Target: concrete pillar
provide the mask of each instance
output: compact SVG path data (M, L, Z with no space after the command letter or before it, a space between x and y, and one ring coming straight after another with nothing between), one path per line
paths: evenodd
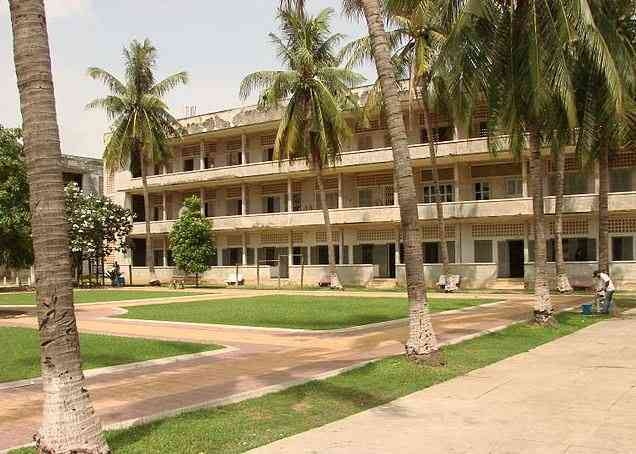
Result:
M596 194L600 194L600 168L599 163L597 160L594 165L594 193Z
M343 208L343 188L342 173L338 173L338 208L341 209Z
M395 232L395 262L396 266L400 264L401 264L400 257L400 230L398 227ZM396 276L397 274L397 268L396 270Z
M168 217L167 214L167 196L165 191L163 191L162 194L162 217L163 221L166 221Z
M340 231L342 232L339 232L339 245L338 243L339 251L339 264L344 264L344 231Z
M242 236L242 265L245 266L247 265L247 233L243 233Z
M242 134L241 137L241 160L242 164L247 164L247 138L246 134Z
M219 247L218 249L217 247L217 266L221 267L223 264L223 260L222 262L223 256L223 249Z
M167 255L168 249L168 241L167 237L164 237L163 240L163 264L162 262L163 267L167 267L168 265L168 259Z
M526 198L529 196L528 185L528 165L527 160L522 157L522 197Z
M529 252L529 248L530 234L529 236L530 227L529 223L526 222L525 226L524 237L524 263L528 263L530 257Z
M202 217L205 217L205 202L206 192L204 188L202 188L201 187L199 197L200 195L200 201L201 205L200 208L200 212Z
M289 232L288 247L288 265L290 268L293 264L293 232L291 231Z
M353 257L354 256L353 249L353 244L350 244L348 250L348 261L351 266L354 262Z
M242 205L241 210L242 210L241 214L244 216L247 215L247 188L245 183L244 182L241 186L241 195Z
M453 187L454 193L454 201L460 201L460 172L459 163L455 163L454 166L454 189Z
M200 143L200 148L199 165L199 169L205 169L205 144L202 140Z
M255 265L258 265L259 261L259 252L258 254L259 249L260 248L256 247L254 249Z
M291 213L292 211L293 213L293 191L292 182L291 178L288 177L287 182L287 197L288 201L287 202L287 211Z

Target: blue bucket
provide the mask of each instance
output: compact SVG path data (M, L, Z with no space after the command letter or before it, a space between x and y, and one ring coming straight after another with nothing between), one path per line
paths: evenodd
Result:
M591 303L586 303L588 304L583 304L581 307L583 316L584 315L592 315L593 313L593 304Z

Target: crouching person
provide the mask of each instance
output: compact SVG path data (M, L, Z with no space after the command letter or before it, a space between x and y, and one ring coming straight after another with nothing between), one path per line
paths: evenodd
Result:
M597 288L597 292L604 294L603 303L601 307L599 308L601 313L609 314L613 301L613 297L616 289L614 284L612 280L608 274L604 272L598 271L593 272L593 276L596 280L598 284Z

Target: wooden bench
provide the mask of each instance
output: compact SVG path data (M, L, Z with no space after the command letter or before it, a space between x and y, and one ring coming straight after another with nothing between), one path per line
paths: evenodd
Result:
M184 289L186 285L198 285L198 275L191 276L193 275L180 275L178 276L173 276L170 286L171 289L178 289L176 288Z

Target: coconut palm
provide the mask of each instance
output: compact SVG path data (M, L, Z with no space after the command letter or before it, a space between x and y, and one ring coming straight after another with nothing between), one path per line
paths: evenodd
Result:
M598 232L599 269L609 273L609 209L608 196L610 189L609 163L611 155L633 141L636 119L636 21L634 0L620 0L613 2L606 2L599 0L588 0L597 28L607 46L611 61L618 75L616 79L607 78L605 74L594 69L592 56L585 52L580 52L579 57L581 63L578 67L577 82L580 94L579 116L581 125L577 150L586 160L598 160L599 174ZM614 102L617 97L621 102Z
M442 270L442 277L449 276L449 257L446 236L446 231L440 187L437 160L437 144L436 129L431 112L431 106L436 104L437 110L448 110L448 104L444 102L447 94L443 80L435 68L443 57L441 52L446 40L446 26L441 8L443 2L434 0L420 0L406 1L384 0L384 8L390 29L387 33L396 78L408 81L410 119L415 125L414 104L419 102L422 112L427 135L439 235ZM357 65L373 59L373 51L370 36L363 36L345 47L342 52L349 60L349 65ZM369 96L370 101L380 100L380 96Z
M409 301L409 335L405 345L407 357L417 360L436 361L440 359L438 343L432 325L426 296L421 241L421 233L418 227L418 218L417 201L412 166L410 160L407 137L398 92L398 87L391 58L391 50L385 29L382 11L378 0L343 0L343 6L345 13L353 17L364 17L367 24L375 65L378 73L386 119L392 145L401 219L401 229L404 246L407 289Z
M152 163L162 163L167 161L172 154L168 142L171 138L180 137L181 127L175 118L168 112L168 107L163 99L168 92L180 85L188 82L187 72L178 72L159 82L156 81L154 73L157 51L147 39L142 42L133 40L128 48L123 51L125 70L125 80L121 81L104 69L93 67L89 68L88 74L91 78L103 82L110 91L108 96L94 100L86 106L90 109L103 109L112 123L111 134L104 151L104 162L107 169L116 169L140 164L144 201L144 215L146 235L146 264L149 270L150 282L154 284L158 283L155 272L150 225L151 211L147 180L149 169Z
M543 182L545 173L542 149L549 144L555 116L562 115L570 130L577 125L575 85L572 76L572 54L575 48L589 57L590 66L605 78L614 82L617 75L606 44L598 32L586 0L561 0L549 3L532 0L521 2L503 2L496 0L484 0L479 2L468 2L456 14L456 26L454 32L462 46L457 52L469 52L480 57L480 62L475 68L480 71L489 103L491 144L497 143L495 133L507 132L509 149L518 157L528 147L530 151L531 181L533 192L535 267L535 320L540 323L551 322L553 312L550 292L546 276L546 255ZM618 100L615 90L608 98L609 104Z
M42 424L35 438L39 452L52 453L108 453L109 449L102 435L100 423L93 409L82 370L78 332L74 313L71 265L68 249L69 240L64 215L64 198L59 131L57 120L44 4L42 0L9 0L13 30L14 56L23 122L23 136L29 183L32 233L35 263L37 312L44 400Z
M287 103L278 131L275 143L274 159L304 160L314 170L319 190L320 202L323 214L328 250L330 284L332 288L342 288L337 272L331 225L323 178L323 169L334 164L340 159L343 143L351 134L343 114L343 109L355 108L355 102L350 89L365 79L351 70L341 67L336 48L343 39L343 35L332 33L330 27L333 9L324 9L314 17L294 8L281 8L277 14L281 24L282 37L270 34L278 55L286 69L282 70L255 72L245 77L240 86L240 95L244 100L257 90L259 94L259 108L264 109L278 108L283 102Z

